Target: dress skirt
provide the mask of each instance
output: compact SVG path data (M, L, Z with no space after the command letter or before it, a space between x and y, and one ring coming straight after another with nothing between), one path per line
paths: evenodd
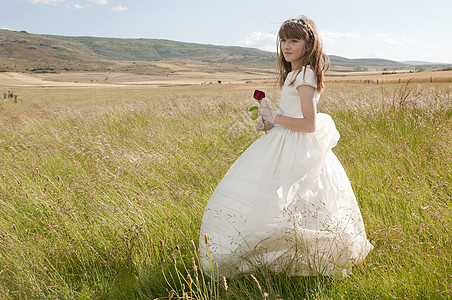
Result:
M332 151L339 138L334 122L329 115L320 113L317 116L317 127L314 133L303 133L291 130L278 125L254 142L232 165L219 184L209 200L204 213L200 233L199 250L203 269L207 274L211 273L212 265L215 273L218 269L222 276L230 277L240 273L248 273L259 267L263 266L275 272L288 272L293 275L323 275L344 278L354 264L362 262L373 247L367 240L362 216L349 180L340 162Z

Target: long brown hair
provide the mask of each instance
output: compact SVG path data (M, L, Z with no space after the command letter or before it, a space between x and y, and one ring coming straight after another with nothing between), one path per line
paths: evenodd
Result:
M286 61L281 52L281 39L303 39L306 43L306 50L301 59L301 67L309 65L314 72L317 84L317 91L321 92L324 87L323 81L324 77L324 73L329 69L329 57L323 52L322 45L315 23L311 20L303 16L299 18L286 20L281 26L278 34L277 43L277 52L279 73L278 80L279 87L282 87L288 75L292 71L291 63ZM296 76L294 79L290 84L294 83ZM298 70L299 73L302 70Z

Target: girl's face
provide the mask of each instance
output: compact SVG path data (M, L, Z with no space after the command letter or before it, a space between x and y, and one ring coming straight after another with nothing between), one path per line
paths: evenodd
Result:
M306 46L306 42L304 40L300 39L281 39L280 42L280 46L281 52L283 55L286 61L291 63L292 66L292 70L299 69L301 66L301 58L305 51Z

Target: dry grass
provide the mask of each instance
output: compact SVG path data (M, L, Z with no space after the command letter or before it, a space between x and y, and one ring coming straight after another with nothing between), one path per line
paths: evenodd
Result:
M363 213L368 235L376 247L363 265L355 267L352 275L343 281L333 281L327 278L296 278L263 270L252 277L237 278L224 283L222 278L203 281L193 268L192 259L197 257L190 240L197 241L203 209L210 195L229 166L259 135L254 132L247 114L254 88L263 89L274 100L280 93L271 85L221 85L128 89L14 89L21 96L18 103L2 100L0 106L0 299L46 298L85 299L145 299L192 296L197 299L328 299L342 297L347 299L447 299L452 295L451 250L452 149L449 144L452 137L452 109L450 85L411 83L379 86L374 85L330 84L322 96L319 110L332 115L342 136L335 151L349 175ZM194 281L197 275L201 284L189 286L188 273Z

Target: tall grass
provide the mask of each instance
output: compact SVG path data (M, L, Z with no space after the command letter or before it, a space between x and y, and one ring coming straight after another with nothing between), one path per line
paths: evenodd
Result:
M319 110L331 114L342 136L335 151L348 173L363 213L368 235L375 247L364 264L354 267L352 275L341 281L318 277L303 278L271 273L264 267L255 274L232 279L210 278L200 273L196 250L202 213L209 197L231 164L259 135L254 132L247 113L254 87L227 85L128 90L61 90L57 89L21 90L19 103L0 101L0 298L124 299L182 298L209 299L382 299L445 299L452 296L451 206L452 154L450 143L452 136L452 104L450 87L443 85L424 85L416 84L375 86L333 85L322 95ZM262 87L275 100L279 93L272 87Z

